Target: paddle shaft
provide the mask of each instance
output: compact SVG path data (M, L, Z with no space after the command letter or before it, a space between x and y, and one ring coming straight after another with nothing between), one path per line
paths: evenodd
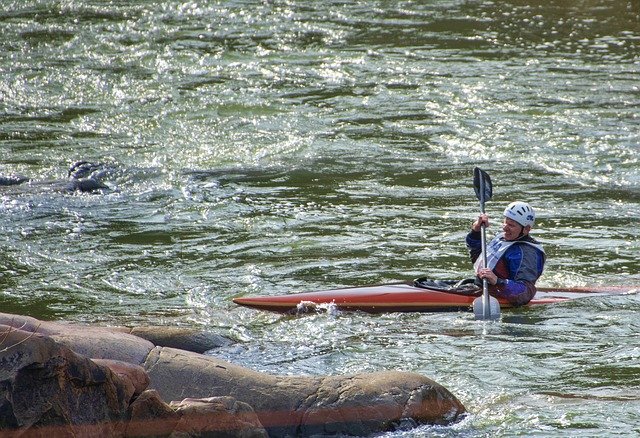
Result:
M486 278L483 278L482 282L483 292L483 319L490 319L490 296L488 290L488 282ZM483 260L483 267L486 268L487 266L487 261L486 238L486 229L484 223L481 227L482 256Z
M488 282L486 278L482 278L483 296L482 302L483 304L483 318L488 320L491 316L490 309L490 298L488 290ZM487 259L486 236L486 228L484 223L481 224L481 245L483 268L487 268ZM481 214L485 214L485 201L484 196L485 190L484 183L484 179L480 177L479 185L480 183L480 193L482 193L479 200L480 202L480 208Z

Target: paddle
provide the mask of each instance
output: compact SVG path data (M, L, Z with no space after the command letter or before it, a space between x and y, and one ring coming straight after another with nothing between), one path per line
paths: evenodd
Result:
M500 307L496 298L489 295L487 278L483 278L482 284L483 288L483 296L476 298L473 302L473 307L475 318L484 320L493 319L499 319L500 315ZM474 167L474 190L479 201L481 214L485 214L485 202L488 202L492 196L492 184L489 175L478 167ZM487 268L486 230L484 223L481 227L482 261L483 261L483 267Z

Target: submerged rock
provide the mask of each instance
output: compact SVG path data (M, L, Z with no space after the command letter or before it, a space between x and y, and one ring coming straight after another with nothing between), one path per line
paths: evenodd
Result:
M7 186L18 185L23 183L29 181L29 178L26 177L21 175L15 175L1 176L0 174L0 186Z
M129 333L147 340L157 346L170 347L197 353L204 353L211 350L232 344L231 340L215 333L208 331L179 327L146 326L132 328Z
M67 174L68 179L64 179L47 181L34 181L27 177L20 175L12 175L4 176L0 175L0 187L11 187L12 193L48 191L57 192L81 192L90 193L109 189L109 187L103 183L103 179L113 170L112 167L99 163L93 163L86 161L79 161L72 164Z

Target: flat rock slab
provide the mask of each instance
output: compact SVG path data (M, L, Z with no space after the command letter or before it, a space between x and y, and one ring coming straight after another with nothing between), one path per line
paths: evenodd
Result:
M68 347L76 353L93 359L112 359L139 365L143 363L149 353L155 346L152 342L136 336L125 333L115 331L109 328L76 325L45 321L41 321L34 318L10 314L0 313L0 323L23 331L47 335L57 342Z

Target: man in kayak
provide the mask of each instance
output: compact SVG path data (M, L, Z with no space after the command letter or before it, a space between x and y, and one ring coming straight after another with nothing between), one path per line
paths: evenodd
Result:
M497 298L504 298L511 304L517 306L526 304L532 299L536 292L535 283L543 272L545 260L545 254L541 244L529 235L535 221L535 213L532 207L524 202L516 201L508 205L505 210L502 230L487 246L487 268L482 268L482 253L481 230L482 225L488 227L490 218L485 214L481 214L473 224L471 232L465 238L478 279L486 278L489 285L489 293Z

